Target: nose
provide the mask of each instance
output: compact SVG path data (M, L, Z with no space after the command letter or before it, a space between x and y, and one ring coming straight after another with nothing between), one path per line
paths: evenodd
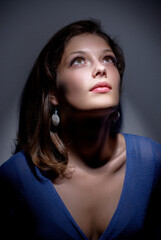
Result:
M107 77L107 71L105 67L103 65L99 64L100 65L97 65L92 74L93 78L100 77Z

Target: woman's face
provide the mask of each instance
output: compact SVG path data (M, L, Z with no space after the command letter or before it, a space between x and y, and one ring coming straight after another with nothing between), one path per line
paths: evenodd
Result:
M119 95L120 77L119 73L115 64L115 56L110 47L104 39L97 35L91 34L81 34L70 39L65 49L61 62L58 67L57 72L57 81L56 83L59 93L65 101L67 103L73 107L82 110L91 110L103 108L109 108L117 106L119 102Z

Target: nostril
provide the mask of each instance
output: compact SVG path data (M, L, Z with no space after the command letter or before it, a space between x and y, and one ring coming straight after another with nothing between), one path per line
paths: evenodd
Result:
M106 68L105 70L104 68L103 75L107 76Z
M105 76L106 78L107 74L107 73L105 68L101 69L96 69L94 73L93 72L93 76L94 78L100 76Z

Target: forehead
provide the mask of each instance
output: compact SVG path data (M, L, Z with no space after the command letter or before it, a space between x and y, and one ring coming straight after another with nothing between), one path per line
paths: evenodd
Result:
M67 44L64 51L65 56L68 52L69 53L73 51L76 51L84 49L84 50L87 49L96 50L107 49L105 48L111 49L111 48L105 39L99 36L100 35L86 33L84 34L82 34L72 37Z

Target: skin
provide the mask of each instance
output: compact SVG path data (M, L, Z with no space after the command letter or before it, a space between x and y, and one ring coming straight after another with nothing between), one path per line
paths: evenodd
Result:
M68 43L66 47L60 64L57 70L57 89L59 98L53 95L51 97L51 102L55 105L60 105L61 132L61 136L67 147L69 157L69 161L66 173L71 174L69 178L60 177L57 181L53 183L58 193L69 211L88 239L95 240L100 237L107 227L117 207L122 190L125 175L126 161L126 149L124 137L119 133L112 139L109 134L109 129L112 118L112 114L116 109L119 103L120 76L113 60L115 56L107 42L99 36L91 34L82 34L72 38ZM101 82L107 82L111 87L110 91L104 92L94 92L90 90L95 84Z
M77 109L84 110L90 110L106 108L112 107L118 105L119 97L119 89L120 77L119 73L117 69L110 58L107 58L107 56L116 58L111 49L107 44L104 39L100 38L99 36L87 34L82 34L71 39L66 48L60 64L57 71L57 85L58 89L62 88L65 94L65 98L69 104ZM96 83L105 81L111 85L112 89L108 94L98 94L94 93L90 90ZM77 57L73 63L72 60ZM80 50L83 53L79 53Z

